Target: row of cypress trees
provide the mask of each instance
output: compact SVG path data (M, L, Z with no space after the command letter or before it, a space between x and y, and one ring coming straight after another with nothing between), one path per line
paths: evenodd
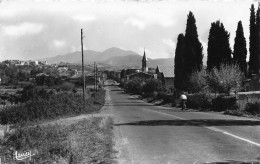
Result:
M258 55L260 50L259 49L260 39L259 41L260 16L260 12L259 5L256 13L255 10L253 3L250 9L250 27L249 46L250 57L249 58L249 75L256 74L258 73L259 68L258 63L259 59Z
M247 64L246 60L247 56L246 40L244 36L243 26L241 21L238 22L235 39L233 50L231 50L229 42L230 34L225 28L223 24L219 20L215 22L211 23L211 27L209 31L208 41L207 58L207 70L211 71L214 67L219 68L222 63L230 64L233 63L237 64L242 72L247 76L250 76L254 73L258 73L258 55L260 51L260 41L258 36L260 27L260 16L259 18L260 11L259 6L256 14L253 3L250 10L251 11L250 20L250 39L249 37L250 45L249 49L250 53L249 68L247 68ZM183 33L179 34L177 40L177 44L175 52L175 78L174 80L175 88L179 90L187 90L188 86L189 76L195 71L200 71L203 67L203 48L198 38L195 16L190 11L187 17L187 21L185 35Z
M194 70L201 70L203 63L202 58L203 60L203 49L202 45L199 40L197 31L196 22L195 18L192 12L189 12L187 20L185 35L182 34L182 33L178 35L177 44L175 54L175 68L174 72L175 74L175 78L174 82L175 84L175 88L179 89L180 90L185 90L187 87L187 83L184 83L188 81L189 77Z

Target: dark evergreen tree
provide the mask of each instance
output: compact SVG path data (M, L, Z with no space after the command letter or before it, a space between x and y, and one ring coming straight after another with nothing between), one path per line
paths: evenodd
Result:
M238 23L236 34L234 45L233 60L239 67L242 72L246 75L247 73L247 65L246 61L247 53L246 44L246 40L244 36L243 28L242 23L240 20Z
M208 42L208 46L207 53L208 51L207 66L207 70L211 71L210 70L215 67L219 68L222 62L223 63L230 63L231 61L231 50L230 46L229 41L230 34L225 30L223 23L220 23L220 21L216 21L211 24L211 29L210 27Z
M184 53L185 63L184 72L186 76L186 77L191 75L192 72L199 71L202 69L203 63L203 49L202 45L199 40L197 31L196 22L195 18L192 12L189 12L187 20L185 38L185 49Z
M257 43L256 30L256 22L255 11L254 4L252 4L250 10L250 28L249 45L249 50L250 54L249 59L249 75L251 75L257 73L258 68L257 64L258 58L256 51L257 47Z
M184 36L182 33L178 35L177 44L175 52L175 57L174 74L175 72L174 84L175 88L180 91L181 90L183 90L183 75L184 59L184 53L185 45L184 40Z
M260 34L259 36L260 32L260 5L259 3L256 15L256 28L255 32L256 42L256 60L255 58L256 62L255 60L256 64L255 63L256 67L256 72L254 73L258 74L259 72L260 66L259 68L260 60L259 62L260 58L259 56L260 54Z

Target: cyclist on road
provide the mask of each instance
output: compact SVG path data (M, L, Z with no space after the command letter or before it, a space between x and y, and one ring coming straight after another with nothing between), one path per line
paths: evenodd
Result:
M186 108L187 96L183 93L185 92L181 92L181 97L180 95L181 103L182 110L185 110Z

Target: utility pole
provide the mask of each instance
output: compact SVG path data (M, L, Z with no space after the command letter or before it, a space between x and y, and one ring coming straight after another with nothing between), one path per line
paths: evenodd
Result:
M94 77L94 88L93 89L94 93L94 97L96 97L96 65L95 67L96 63L94 61L94 75L93 73Z
M98 74L97 63L96 65L96 92L98 92L98 82L97 84L98 78Z
M83 44L83 29L81 29L81 44L82 58L82 70L83 84L83 108L85 108L85 81L84 66L84 59Z

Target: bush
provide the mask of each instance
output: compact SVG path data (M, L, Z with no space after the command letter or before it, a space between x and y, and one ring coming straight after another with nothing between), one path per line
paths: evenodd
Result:
M144 85L143 88L143 92L146 93L152 93L156 91L158 92L159 91L162 89L162 82L160 80L156 79L150 79L146 80Z
M172 94L167 94L163 92L159 92L161 93L158 93L156 99L162 99L163 101L163 103L173 103L174 102L174 98Z
M75 87L76 86L72 83L68 82L65 82L61 84L60 89L63 91L72 91Z
M62 116L71 115L75 115L83 113L90 113L99 110L103 106L105 99L104 101L105 90L101 90L97 92L96 99L92 98L92 97L84 101L85 104L83 104L82 96L78 94L70 93L62 93L50 95L49 99L39 98L33 100L26 103L15 106L7 107L0 112L0 120L1 124L10 124L29 121L33 121L45 119L51 119ZM82 106L85 105L85 108ZM94 103L95 100L95 105Z
M210 95L206 93L199 93L197 94L187 95L187 108L200 109L210 109L212 105L211 102L212 100Z
M128 82L127 81L125 88L126 86L126 91L132 93L136 94L140 94L142 93L143 83L144 81L140 78L135 78L133 79Z
M202 71L197 71L192 73L190 77L190 83L191 85L190 90L194 93L202 92L203 91L207 88L208 84L207 83L207 79L208 75L205 69L200 70Z
M213 99L212 102L212 110L217 111L235 110L239 109L238 108L236 102L236 97L232 96L218 96L218 97Z
M222 93L229 95L231 90L236 90L236 91L240 89L242 81L244 75L243 74L240 70L238 65L233 65L221 64L219 69L215 68L213 68L209 75L209 80L208 82L210 87L212 91Z
M245 111L247 112L254 115L260 114L260 102L249 102L246 104Z

